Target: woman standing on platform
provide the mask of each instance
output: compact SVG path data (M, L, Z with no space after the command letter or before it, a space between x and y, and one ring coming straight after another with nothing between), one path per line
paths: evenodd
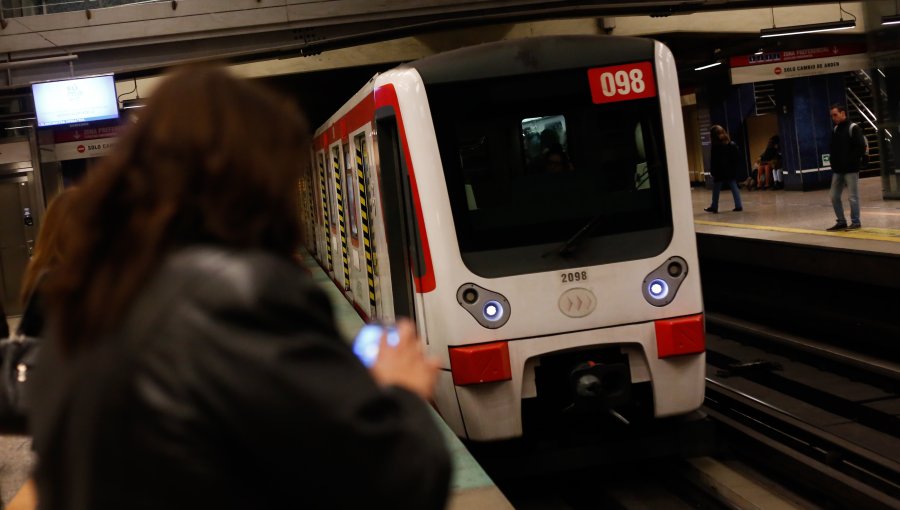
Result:
M20 295L23 311L18 329L23 335L37 337L41 335L45 324L46 307L41 285L46 274L56 266L64 255L64 241L68 227L69 212L73 204L76 188L68 188L60 193L50 201L42 222L33 254L23 275Z
M30 420L38 463L35 475L42 510L317 508L441 509L448 492L449 456L428 404L438 367L424 357L412 323L399 322L400 345L383 347L370 372L361 364L337 333L328 300L293 259L299 244L298 191L300 168L309 158L309 133L300 115L282 100L217 68L186 68L160 85L139 119L121 139L114 152L84 180L71 213L66 255L48 276L45 287L51 321L34 386L35 408Z
M740 193L736 179L742 167L740 152L737 146L730 138L726 130L721 125L713 125L710 129L712 148L711 146L710 172L714 181L711 205L703 210L712 213L718 213L719 194L723 183L728 185L731 189L735 204L734 211L743 211Z

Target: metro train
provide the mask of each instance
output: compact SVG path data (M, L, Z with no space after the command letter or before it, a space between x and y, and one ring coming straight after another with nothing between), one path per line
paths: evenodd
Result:
M679 89L673 55L663 44L647 39L594 36L552 36L490 43L426 57L375 76L314 133L312 164L299 184L304 195L302 215L307 248L365 320L388 322L398 315L414 318L426 351L442 363L434 405L455 433L473 441L486 441L527 436L539 423L576 421L599 413L628 423L690 413L703 402L705 366L704 322Z

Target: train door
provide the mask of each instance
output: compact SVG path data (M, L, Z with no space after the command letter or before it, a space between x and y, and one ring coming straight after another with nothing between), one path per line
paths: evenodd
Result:
M342 178L342 153L340 141L331 147L332 167L332 174L334 185L334 205L336 228L335 234L338 238L336 245L334 277L337 284L343 291L350 290L350 276L348 246L344 197Z
M37 228L35 220L33 180L32 174L28 172L0 178L0 288L2 292L3 306L8 315L17 315L21 313L21 305L18 297L23 274L33 249Z
M343 144L344 200L347 224L347 228L350 277L350 288L353 302L361 309L365 310L367 301L366 284L366 273L363 265L360 261L360 249L359 194L356 175L355 152L354 146L356 141L352 134L347 143Z
M408 169L401 145L402 144L393 107L384 107L375 112L378 137L378 151L380 167L381 191L385 230L391 234L387 236L387 245L390 261L390 274L394 312L395 316L405 316L416 320L420 333L424 335L425 319L420 295L414 293L414 277L421 277L424 273L424 261L421 256L420 237L413 203Z
M309 169L301 185L300 196L303 203L300 204L304 211L306 228L305 237L307 245L311 255L317 259L319 256L318 235L316 231L317 222L316 211L316 201L312 199L315 195L315 178Z
M377 273L378 265L374 223L376 211L371 198L375 196L371 184L375 179L371 171L371 162L369 138L372 134L364 131L354 137L356 185L358 195L359 215L359 236L362 249L358 254L359 258L358 263L364 270L365 282L365 298L357 302L371 318L382 317L379 283Z
M331 272L333 267L331 231L330 205L325 158L325 153L319 150L316 154L316 159L318 190L317 194L320 198L322 221L318 223L317 233L318 251L321 263L324 265L326 272Z
M300 220L302 241L305 248L312 257L318 258L318 239L316 229L317 223L317 217L315 211L316 200L313 185L315 181L312 172L315 167L315 155L311 153L311 159L312 165L308 165L304 166L297 184L298 188L298 194L297 213Z

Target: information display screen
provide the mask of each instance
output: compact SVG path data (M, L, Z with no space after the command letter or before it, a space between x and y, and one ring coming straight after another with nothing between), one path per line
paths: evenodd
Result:
M113 75L98 76L32 84L32 89L39 127L63 125L118 118L119 114L117 97Z

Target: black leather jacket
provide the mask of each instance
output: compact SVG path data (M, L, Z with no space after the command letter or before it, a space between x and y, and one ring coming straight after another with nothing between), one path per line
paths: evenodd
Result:
M5 338L9 336L10 332L8 326L7 319L3 305L2 300L0 300L0 338Z
M734 142L730 142L727 144L722 144L714 142L711 149L710 164L710 172L715 182L725 182L739 178L745 178L746 172L742 170L743 165L741 158L740 150Z
M170 256L139 296L116 332L65 360L50 335L35 381L35 409L30 418L38 461L36 477L41 508L47 510L351 508L442 509L447 495L450 466L444 440L426 403L401 388L380 389L335 330L329 303L301 267L264 253L238 253L200 246Z
M832 171L839 174L854 173L860 170L865 152L866 144L863 132L862 126L857 125L850 131L851 122L847 120L833 127L830 145L830 162Z

